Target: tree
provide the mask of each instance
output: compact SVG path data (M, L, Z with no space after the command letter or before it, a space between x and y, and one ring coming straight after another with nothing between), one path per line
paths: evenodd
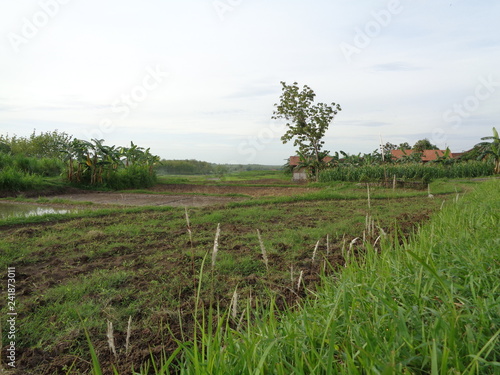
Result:
M398 148L398 146L387 141L385 145L382 145L382 150L384 153L385 154L389 153L394 150L397 150Z
M400 143L400 146L399 144L398 149L403 150L410 150L411 148L411 147L408 142L403 142L405 143Z
M11 148L8 144L1 141L0 142L0 153L6 153L6 154L11 152Z
M481 153L478 159L482 160L488 158L493 158L494 166L494 174L500 174L500 141L499 134L495 127L493 127L493 136L483 137L482 136L481 140L491 140L494 142L481 142L474 147L478 147Z
M334 117L341 109L339 104L332 103L329 105L322 103L313 104L316 95L312 89L305 84L301 91L298 85L295 81L292 85L288 85L282 81L282 94L280 97L280 102L274 105L276 108L273 113L272 119L286 119L288 129L281 139L284 144L294 139L294 146L298 146L300 154L307 158L312 160L313 167L315 171L316 180L318 179L323 157L328 154L328 151L322 150L324 143L323 138L330 124Z
M60 151L68 147L73 137L64 132L60 132L57 130L50 132L42 132L37 135L34 129L32 133L29 137L19 137L15 135L11 137L8 135L0 135L0 142L8 146L8 151L13 154L22 154L29 157L46 158L60 158ZM3 150L7 150L4 146Z
M412 149L418 151L418 152L422 152L425 150L438 150L438 148L437 146L432 144L426 137L425 139L419 140L416 142Z

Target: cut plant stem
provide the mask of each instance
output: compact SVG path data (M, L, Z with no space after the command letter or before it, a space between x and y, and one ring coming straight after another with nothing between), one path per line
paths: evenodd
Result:
M237 318L237 304L238 298L237 287L236 287L233 294L231 301L231 314L234 320L235 319Z
M371 210L371 205L370 192L370 188L368 182L367 185L367 193L368 205L368 209Z
M330 247L329 238L329 234L327 234L326 239L326 251L327 257L330 253Z
M430 184L428 184L428 197L430 198L434 198L434 195L431 194L430 189Z
M298 280L297 287L297 291L299 290L302 282L303 276L303 271L301 270Z
M131 327L132 320L132 316L129 316L127 328L126 341L125 347L126 349L126 355L128 355L130 345Z
M315 246L312 257L312 263L314 263L316 256L320 241L321 240L318 240Z
M215 263L218 250L220 231L220 223L218 223L216 231L216 233L214 241L214 245L212 255L212 267L215 267Z
M114 338L113 326L112 321L111 323L108 319L107 324L107 332L108 344L110 349L115 357L116 359L117 355Z
M187 207L185 207L185 216L187 225L187 229L189 236L191 247L193 247L192 233L191 228L189 217L187 209Z
M194 250L192 234L190 222L188 213L187 206L185 206L185 214L187 229L189 235L189 239L191 248L191 269L192 273L194 290L196 289L196 281L194 280L195 276L195 265L194 256L195 258Z
M260 231L257 228L257 233L260 246L263 258L266 268L267 271L269 271L268 263L268 259L267 254L263 241L261 237Z
M359 238L360 237L355 237L351 242L348 250L347 253L345 261L345 267L347 267L348 261L350 257L351 252L354 244L356 243Z

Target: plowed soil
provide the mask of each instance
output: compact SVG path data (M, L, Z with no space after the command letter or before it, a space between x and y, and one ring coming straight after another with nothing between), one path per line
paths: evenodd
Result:
M135 193L95 192L83 191L57 195L51 197L79 201L92 202L98 204L112 204L132 206L180 206L197 207L206 206L244 200L250 197L287 196L301 194L318 190L313 188L299 187L267 186L239 186L235 184L219 185L166 184L160 184L148 190L155 194Z

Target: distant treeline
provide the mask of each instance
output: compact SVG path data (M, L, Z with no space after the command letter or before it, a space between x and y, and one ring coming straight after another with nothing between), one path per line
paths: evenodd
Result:
M263 170L277 170L281 169L281 166L276 166L253 164L243 165L245 164L218 164L192 159L187 159L185 160L161 160L160 164L156 167L156 172L160 175L198 175L221 174L246 171Z

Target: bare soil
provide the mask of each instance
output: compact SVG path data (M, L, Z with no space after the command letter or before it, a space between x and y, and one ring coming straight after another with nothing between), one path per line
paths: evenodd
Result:
M232 194L247 195L251 197L280 196L287 196L301 194L315 191L319 189L304 187L292 187L274 186L270 185L266 186L249 186L246 184L242 186L235 184L213 185L174 184L161 184L157 185L151 189L152 191L166 193L186 193L227 195ZM253 183L257 183L261 181L253 181Z
M140 193L93 192L85 191L71 191L67 194L62 194L51 196L51 198L59 198L78 201L92 202L98 204L111 204L133 206L178 206L199 207L238 201L244 200L253 197L286 196L301 194L318 190L313 188L301 187L261 186L214 185L170 184L159 184L149 190L154 194Z
M52 198L60 198L75 201L90 202L98 204L109 204L131 206L179 206L198 207L231 202L243 200L243 197L228 197L214 196L192 195L174 195L130 193L119 193L97 192L91 193L84 193L60 195L55 196Z

